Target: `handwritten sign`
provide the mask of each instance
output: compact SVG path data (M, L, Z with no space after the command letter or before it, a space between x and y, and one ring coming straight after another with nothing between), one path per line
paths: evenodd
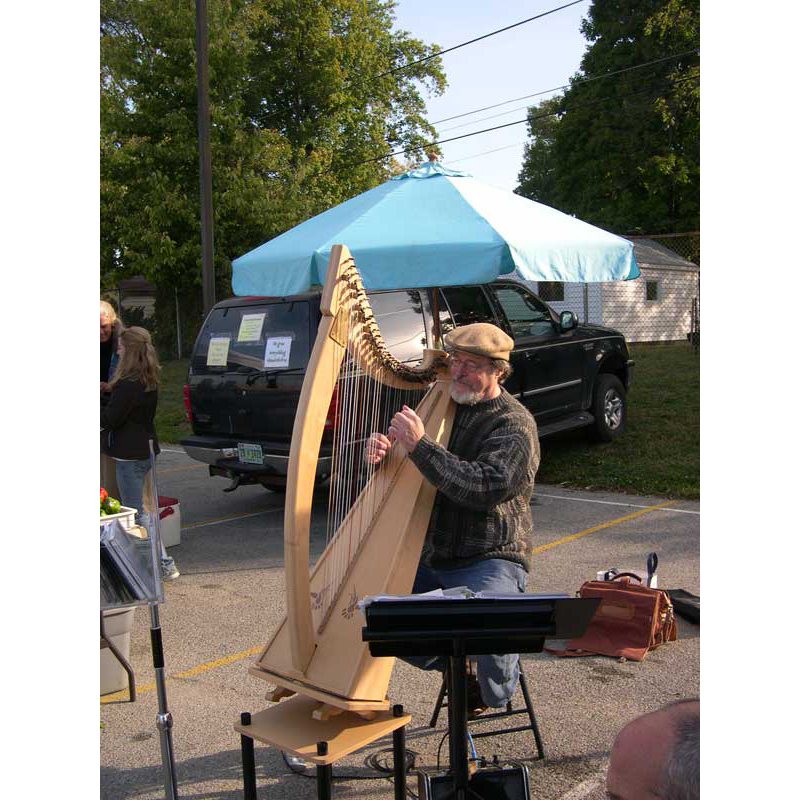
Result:
M288 367L289 363L292 339L289 335L282 337L272 337L267 339L265 351L264 368L283 368Z
M242 316L236 342L246 342L259 341L264 321L266 315L262 313L260 314L246 314Z
M227 366L227 361L230 342L230 337L215 337L210 339L206 362L207 366Z

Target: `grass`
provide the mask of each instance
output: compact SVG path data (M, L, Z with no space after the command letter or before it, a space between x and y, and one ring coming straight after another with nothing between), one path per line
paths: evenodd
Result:
M188 421L182 394L188 370L188 359L162 362L161 385L159 391L159 399L155 423L159 443L176 443L182 438L191 434L191 427Z
M635 362L629 399L628 430L616 440L608 444L589 442L585 430L574 431L544 439L541 444L542 458L537 481L574 487L691 499L700 497L699 458L699 411L700 377L699 358L686 343L661 345L631 345L631 355ZM176 442L192 432L186 417L182 395L188 364L187 360L164 362L156 425L160 442Z
M630 345L631 355L635 362L629 400L627 432L609 444L588 442L585 431L574 431L542 440L542 458L537 481L577 488L601 489L698 500L700 493L700 377L699 358L686 343L671 343L663 345Z

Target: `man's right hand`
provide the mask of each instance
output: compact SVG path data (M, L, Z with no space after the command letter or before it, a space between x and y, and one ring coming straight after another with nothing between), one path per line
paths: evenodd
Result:
M383 460L392 446L391 440L386 436L380 433L373 433L367 441L364 453L364 459L366 463L373 464L378 464Z

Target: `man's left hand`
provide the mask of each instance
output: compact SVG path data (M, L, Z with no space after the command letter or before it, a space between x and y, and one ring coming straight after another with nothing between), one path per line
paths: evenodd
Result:
M401 411L397 412L392 419L389 429L389 435L402 445L409 453L413 451L419 441L425 434L424 424L417 414L409 407L404 405Z

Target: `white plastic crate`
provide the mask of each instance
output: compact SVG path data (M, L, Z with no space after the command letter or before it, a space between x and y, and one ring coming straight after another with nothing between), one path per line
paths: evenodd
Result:
M105 516L100 516L100 523L101 525L113 523L114 520L119 519L126 530L130 530L135 524L135 519L136 509L122 506L120 512L113 514L109 514Z

